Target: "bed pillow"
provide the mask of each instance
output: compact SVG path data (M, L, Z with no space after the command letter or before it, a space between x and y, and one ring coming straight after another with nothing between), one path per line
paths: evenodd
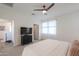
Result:
M79 41L77 40L76 40L71 43L67 52L67 56L79 56Z

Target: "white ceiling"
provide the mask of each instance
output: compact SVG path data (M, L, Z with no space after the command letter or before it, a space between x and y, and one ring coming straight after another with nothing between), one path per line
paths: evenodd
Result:
M77 3L57 3L54 5L55 6L51 8L48 12L48 14L52 13L53 15L60 15L66 13L73 12L79 10L79 4ZM16 3L18 4L14 4L14 8L17 10L19 10L25 13L28 13L33 12L37 14L35 15L39 15L40 12L37 12L37 13L32 10L35 9L42 8L42 7L44 4L48 7L50 4L51 3L46 3L48 4L44 3L45 4L41 3L43 4L39 3L31 3L33 4L29 3ZM55 14L53 14L54 12Z
M46 13L49 15L45 16L48 17L52 16L51 17L64 15L70 13L77 11L79 11L79 4L77 3L55 3L54 7L53 7ZM46 3L42 4L44 3L18 3L14 4L14 7L10 9L12 9L18 11L21 13L29 15L33 15L31 14L34 13L36 14L32 16L35 17L39 18L44 16L45 17L43 14L41 13L43 12L37 11L33 11L33 9L42 8L42 5L46 4L45 5L48 7L50 4L51 3ZM4 4L4 6L5 6L5 5Z

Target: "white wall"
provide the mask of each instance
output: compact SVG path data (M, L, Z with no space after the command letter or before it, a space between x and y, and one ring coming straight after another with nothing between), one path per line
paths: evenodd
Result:
M2 31L0 31L0 39L4 39L3 40L5 39L5 34L4 36L5 32L4 30ZM0 22L0 26L5 26L5 24Z
M59 40L70 41L75 40L79 40L79 11L78 11L71 13L67 15L63 15L63 16L57 18L57 39Z
M32 19L32 15L27 14L29 13L24 14L20 12L15 10L12 8L0 5L0 18L6 20L15 21L11 23L14 23L13 28L14 26L14 30L11 30L15 33L12 35L15 35L11 38L15 39L12 41L14 41L14 45L18 45L21 44L21 40L20 31L20 27L24 26L22 27L26 26L24 27L32 27L33 24L38 24L39 21L36 19Z
M76 11L77 12L70 13L65 15L59 16L54 18L51 18L51 20L56 20L57 24L56 24L56 35L45 35L45 34L43 34L41 35L42 39L48 39L49 38L49 39L57 39L58 40L68 41L69 42L73 40L79 40L79 11ZM49 19L50 19L50 18Z
M14 28L14 31L13 29L14 33L14 45L16 45L20 44L20 27L23 26L29 26L27 25L29 22L29 18L31 18L26 15L24 15L20 13L19 12L12 9L8 7L2 7L0 4L0 17L1 19L14 21L14 26L13 24Z
M76 11L77 12L69 13L70 14L62 15L63 16L55 17L55 18L52 18L53 17L49 18L48 18L53 20L53 19L57 21L57 24L56 25L57 25L57 32L56 32L56 35L48 35L48 38L50 38L51 39L52 38L52 39L57 39L57 40L64 40L64 41L68 41L69 42L76 39L79 39L79 11ZM16 32L15 34L17 38L16 40L17 40L17 42L20 42L20 36L18 36L20 33L19 33L19 28L20 28L20 26L28 26L28 27L32 26L33 24L38 24L41 25L41 21L42 19L35 18L33 20L32 15L28 15L24 17L24 16L22 16L22 15L20 16L20 15L17 15L17 17L15 18L16 20L15 20L15 30L17 30L15 31ZM43 35L44 38L46 38L47 36L46 35ZM19 23L17 23L20 20L20 22ZM41 33L41 30L40 30L40 33ZM40 40L42 35L40 37ZM41 27L40 27L41 28ZM17 35L16 34L17 34Z

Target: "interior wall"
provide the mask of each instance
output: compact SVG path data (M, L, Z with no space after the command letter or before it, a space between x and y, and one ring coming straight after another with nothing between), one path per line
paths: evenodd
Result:
M71 13L67 15L63 15L63 16L57 18L57 34L56 38L59 40L62 40L70 42L70 41L75 40L79 40L79 11L77 11L72 13Z
M67 41L69 42L73 40L76 40L76 39L79 40L79 16L78 15L79 15L79 11L76 11L72 13L66 14L58 17L52 18L52 17L48 19L56 20L57 23L56 23L56 27L57 29L56 30L57 32L56 32L56 35L46 35L44 34L44 35L41 35L41 33L42 31L41 31L41 26L40 26L40 31L39 31L40 33L39 34L40 34L40 39L43 39L41 38L43 36L43 38L45 38L46 39L48 37L49 39L57 39L57 40L63 40L63 41ZM18 25L16 26L19 29L19 27L23 25L23 26L29 26L29 27L32 26L33 24L38 24L41 25L41 19L40 20L38 18L35 18L33 20L32 15L29 16L27 15L27 17L18 16L17 18L19 18L19 19L17 19L17 21L16 22L18 22L19 20L21 20L21 19L25 19L21 21L21 23L18 23ZM15 32L19 34L19 32L18 32L19 30L16 29L17 32ZM18 39L21 37L17 36L18 37ZM22 18L19 18L19 17L22 17ZM28 20L28 19L30 19ZM22 22L24 22L22 23ZM26 19L27 19L27 20ZM17 23L16 23L17 24ZM27 23L27 24L26 24ZM18 41L17 42L18 42ZM20 41L19 42L20 42Z
M42 30L41 25L42 22L40 21L42 20L41 18L39 22L39 19L34 18L36 19L31 19L33 20L29 22L33 22L30 24L36 23L40 25L40 32L39 30L40 34L39 32L40 36L40 39L54 39L61 40L69 42L75 40L79 40L79 11L74 11L76 12L69 13L61 16L48 18L48 20L51 19L52 20L56 20L56 35L50 35L42 34L41 28ZM45 18L45 20L46 20L46 19Z
M32 19L32 15L28 14L29 13L24 14L9 7L4 6L0 5L0 17L1 19L13 21L12 23L15 25L11 25L14 27L14 30L12 30L13 33L14 31L13 36L12 38L14 42L14 46L17 45L21 44L21 38L20 31L20 27L23 27L21 26L26 27L32 27L33 24L38 24L39 21L36 19Z
M0 39L4 41L5 37L5 30L1 30L0 33ZM5 26L5 24L0 22L0 26Z
M46 35L46 34L43 34L41 33L41 39L55 39L55 40L63 40L63 41L67 41L67 42L73 41L73 40L79 40L79 11L76 11L72 13L69 13L69 14L65 14L66 15L58 16L59 17L51 18L51 20L56 20L56 35ZM50 19L50 18L49 18Z
M11 26L15 27L14 28L13 33L14 31L13 37L12 38L14 42L14 46L17 45L21 44L20 43L20 27L23 26L28 26L27 23L29 22L29 18L31 18L26 15L21 14L18 12L8 7L4 7L6 6L2 7L0 4L0 18L6 20L14 21L15 22L11 22L15 24Z
M33 24L37 24L40 25L40 20L32 17L32 15L22 15L18 14L20 15L16 14L15 23L15 39L17 40L15 40L17 44L15 45L17 45L21 44L21 40L20 31L20 27L33 27ZM39 39L42 37L40 35L40 38ZM40 34L40 30L39 33ZM19 22L18 23L18 21L19 21ZM40 26L39 25L39 27L40 27Z

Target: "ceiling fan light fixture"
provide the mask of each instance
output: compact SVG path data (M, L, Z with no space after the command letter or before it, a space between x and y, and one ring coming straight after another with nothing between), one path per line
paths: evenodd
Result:
M47 6L43 5L42 7L44 8L40 9L34 9L34 11L42 11L43 15L47 15L47 11L55 5L55 3L52 3L49 7L45 8Z
M46 12L48 11L44 10L42 11L44 15L48 13Z

